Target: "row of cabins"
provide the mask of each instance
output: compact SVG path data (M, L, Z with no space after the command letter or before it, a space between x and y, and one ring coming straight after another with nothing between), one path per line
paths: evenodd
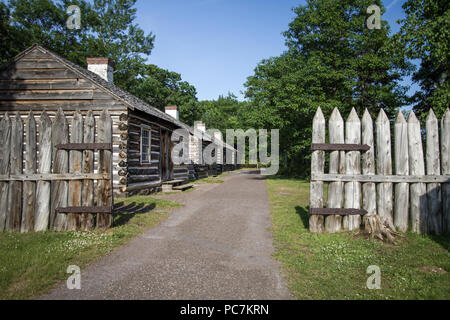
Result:
M70 117L78 110L84 116L91 109L97 119L105 109L111 115L113 126L113 188L115 197L124 197L136 194L146 194L159 190L163 184L176 180L185 182L235 168L236 160L236 150L223 142L220 133L211 136L206 133L205 126L199 121L193 128L179 121L177 108L171 105L163 112L151 106L135 96L113 84L114 65L109 58L87 58L88 69L85 69L38 45L34 45L0 68L0 120L6 113L13 114L19 113L24 119L31 110L37 118L44 110L53 118L60 107L68 118L69 126L71 121ZM189 133L189 163L174 165L171 158L171 152L175 142L171 137L175 129L186 129ZM216 164L205 165L201 155L201 149L212 143L217 146ZM233 161L225 165L225 152L231 152Z

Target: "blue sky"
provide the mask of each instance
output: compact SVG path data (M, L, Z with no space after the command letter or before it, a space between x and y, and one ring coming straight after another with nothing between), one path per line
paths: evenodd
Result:
M136 5L137 11L137 23L147 32L152 31L156 36L155 46L148 62L181 74L183 79L194 85L197 89L199 100L216 99L220 94L225 95L230 91L242 99L243 85L247 77L251 75L258 62L268 57L280 55L285 49L282 32L287 30L289 22L294 18L292 8L306 2L302 0L138 0ZM404 0L386 0L382 1L387 9L382 18L390 23L392 32L399 30L395 21L405 16L401 7ZM411 82L406 80L406 85Z

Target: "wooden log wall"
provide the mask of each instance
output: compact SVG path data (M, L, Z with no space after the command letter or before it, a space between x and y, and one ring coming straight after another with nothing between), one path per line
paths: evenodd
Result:
M76 149L72 146L63 147L58 145L72 143L94 143L95 122L91 111L85 118L78 111L75 115L70 134L67 117L60 108L52 121L45 110L37 120L33 112L30 112L24 122L19 113L13 116L6 113L0 120L0 186L1 190L0 203L0 231L26 232L52 230L60 231L69 230L90 230L95 227L106 228L111 225L112 196L111 157L111 150L100 150L98 174L94 173L93 160L95 151L87 146ZM97 137L95 142L110 143L112 139L111 116L104 110L97 125ZM97 214L97 224L93 220L93 214ZM86 209L90 214L83 214Z
M112 119L113 125L113 162L114 190L119 194L121 186L118 173L121 168L117 165L122 160L119 156L121 151L121 135L124 131L119 128L121 123L120 118L127 115L128 111L127 106L113 97L112 95L68 68L49 54L37 48L27 54L18 61L0 72L0 118L7 112L14 115L17 111L25 122L28 112L32 109L35 116L40 116L45 109L51 120L55 117L59 107L63 110L68 122L69 130L71 130L73 116L77 110L84 116L91 110L96 122L99 119L102 111L107 109ZM98 171L98 158L94 158L94 171Z
M325 163L325 149L313 149L311 166L310 217L310 231L318 233L360 229L366 220L360 218L376 215L399 231L405 232L409 229L415 233L426 234L449 234L450 208L449 192L450 178L449 162L450 156L450 112L448 108L440 123L431 109L425 124L426 140L422 142L421 124L413 112L409 114L407 121L400 111L394 124L393 150L391 146L391 126L384 110L380 110L374 126L372 118L366 109L361 122L356 111L352 110L345 124L345 143L343 148L336 146L344 141L344 123L338 109L334 109L329 120L329 144L326 149L335 150L330 153L329 174L324 173ZM313 120L313 144L325 144L325 120L319 107ZM327 207L323 208L325 202L324 195L324 183L329 183L328 190ZM392 173L392 160L391 149L395 153L395 174Z

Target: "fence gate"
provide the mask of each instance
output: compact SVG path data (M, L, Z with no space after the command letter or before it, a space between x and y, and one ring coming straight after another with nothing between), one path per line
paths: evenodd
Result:
M353 108L345 124L338 110L334 109L328 122L329 143L325 143L325 119L319 107L313 120L310 201L310 232L334 232L359 229L363 222L361 216L379 215L394 228L405 233L409 229L414 232L424 234L450 234L450 112L448 108L440 123L431 109L426 120L426 138L425 149L422 144L422 133L420 123L412 111L406 120L400 111L394 125L394 147L391 149L391 135L390 122L382 108L375 122L375 131L372 118L366 109L361 121ZM325 151L331 151L329 159L329 173L325 175ZM328 196L325 204L324 197L324 182L328 183ZM393 159L396 173L393 175Z
M69 120L60 108L52 120L45 111L36 119L31 110L24 122L19 113L10 116L7 112L0 121L0 231L26 232L52 230L60 231L69 230L90 230L94 228L107 228L111 226L113 201L112 190L112 119L106 110L96 121L91 110L83 117L78 110Z

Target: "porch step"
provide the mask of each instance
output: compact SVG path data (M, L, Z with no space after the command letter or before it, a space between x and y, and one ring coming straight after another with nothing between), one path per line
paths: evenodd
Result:
M172 190L178 190L183 191L189 189L193 187L193 184L183 184L185 185L174 186L173 185Z
M173 180L165 181L161 184L174 185L179 184L185 181L186 180L181 180L181 179L179 180Z

